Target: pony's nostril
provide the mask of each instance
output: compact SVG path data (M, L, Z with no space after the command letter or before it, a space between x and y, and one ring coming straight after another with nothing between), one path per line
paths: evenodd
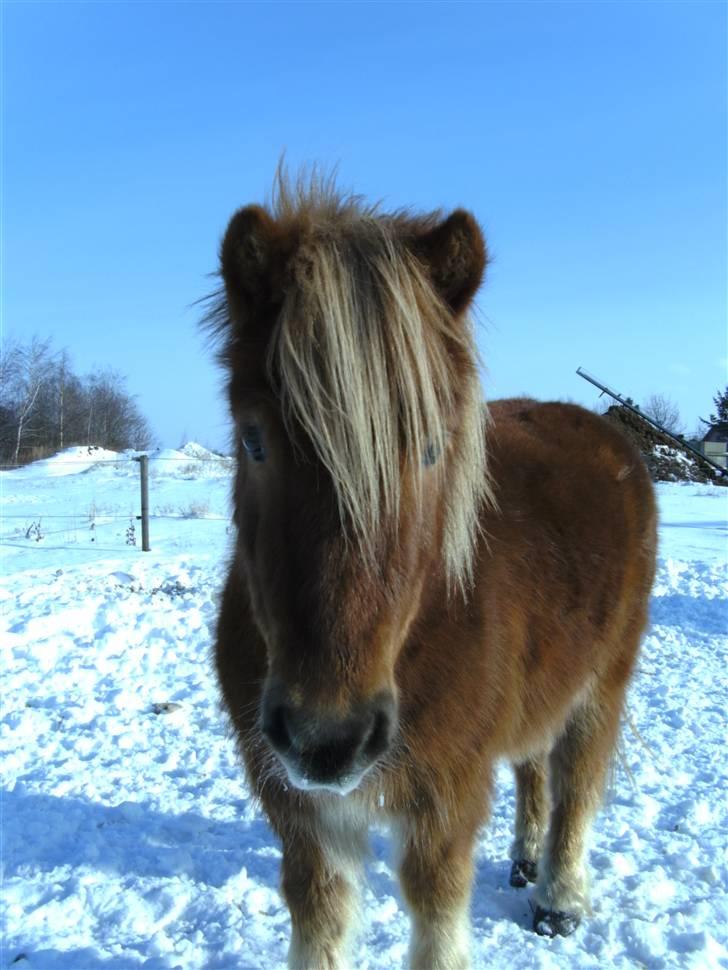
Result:
M391 739L391 732L392 720L390 712L385 709L380 709L375 712L370 726L362 747L362 751L367 758L373 760L380 756L389 746Z
M266 711L262 726L263 733L276 750L287 751L292 747L293 743L287 714L285 706L281 704Z

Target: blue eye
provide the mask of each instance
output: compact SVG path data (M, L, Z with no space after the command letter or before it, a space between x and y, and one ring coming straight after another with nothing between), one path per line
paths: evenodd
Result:
M428 441L423 452L423 464L427 467L434 465L437 461L440 455L440 448L431 442Z
M243 426L241 437L242 445L245 451L251 458L254 462L263 462L265 459L265 450L263 446L261 431L259 427L253 425Z

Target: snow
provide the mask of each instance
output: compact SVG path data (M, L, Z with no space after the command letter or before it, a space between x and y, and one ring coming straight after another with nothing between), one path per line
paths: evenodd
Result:
M3 938L0 967L76 970L226 970L284 966L290 919L277 891L280 850L249 795L220 706L210 660L212 630L231 537L229 499L232 463L190 444L176 453L161 452L150 460L151 553L139 551L138 465L125 455L78 449L0 476L2 520L2 625L3 701L0 718ZM528 968L728 967L727 783L724 752L728 626L728 490L712 486L660 484L661 549L651 617L607 801L596 822L590 853L594 914L571 938L544 939L532 934L528 891L509 887L507 853L514 813L514 787L508 766L500 766L493 818L479 839L472 911L474 965ZM406 961L408 922L397 888L388 833L374 829L365 901L366 922L354 965L384 970Z
M75 446L64 450L49 458L38 461L32 464L12 471L13 480L29 477L33 480L43 477L54 477L78 474L87 470L100 461L112 461L120 459L118 453L95 446Z

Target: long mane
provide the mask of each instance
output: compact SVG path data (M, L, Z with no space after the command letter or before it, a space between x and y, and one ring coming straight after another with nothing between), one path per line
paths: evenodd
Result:
M355 196L339 194L332 180L315 176L291 182L280 171L269 210L283 232L289 231L298 241L289 265L289 285L268 346L267 368L290 428L301 427L333 480L342 520L370 562L375 557L375 541L386 523L396 523L404 488L408 488L409 507L421 523L426 475L438 475L444 484L443 555L449 585L466 591L472 582L474 552L481 504L493 500L487 473L484 437L485 409L482 399L471 320L462 316L456 320L435 293L425 268L406 242L438 223L439 213L413 217L401 212L386 214Z

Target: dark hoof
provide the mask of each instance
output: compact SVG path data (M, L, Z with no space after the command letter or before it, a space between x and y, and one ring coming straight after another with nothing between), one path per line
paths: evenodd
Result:
M558 935L565 936L572 934L580 924L580 916L560 911L553 911L547 910L538 905L534 913L533 928L537 934L552 938Z
M510 875L510 885L516 888L525 888L530 883L536 882L537 876L537 863L523 859L514 861L512 864Z

